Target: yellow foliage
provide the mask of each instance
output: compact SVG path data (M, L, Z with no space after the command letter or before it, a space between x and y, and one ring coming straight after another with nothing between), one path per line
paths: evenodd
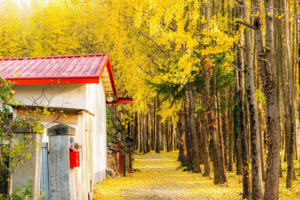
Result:
M0 32L0 57L61 56L59 55L82 54L109 53L111 59L117 86L120 96L124 94L134 98L134 105L128 109L132 111L147 111L149 106L153 106L153 98L158 96L145 82L159 83L163 81L170 80L177 84L183 84L194 78L191 72L200 70L195 66L201 62L201 56L223 53L228 62L232 62L234 58L232 50L233 44L238 41L241 30L230 34L224 32L229 29L228 25L235 22L220 15L211 18L209 32L204 27L207 21L199 15L203 5L197 0L112 0L87 0L83 1L77 0L48 0L30 1L21 5L18 0L6 0L1 2L0 11L1 15ZM172 107L164 106L163 118L173 115L181 106ZM157 72L156 67L169 72L165 74ZM232 7L234 2L228 2ZM203 49L203 45L208 46ZM215 66L212 61L211 66Z

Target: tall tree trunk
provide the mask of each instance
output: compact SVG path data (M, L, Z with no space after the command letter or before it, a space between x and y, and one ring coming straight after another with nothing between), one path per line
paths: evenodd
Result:
M151 150L154 151L155 149L155 144L156 130L157 132L156 127L156 111L155 113L156 107L156 101L154 101L153 112L152 118L152 122L151 137L152 137L151 144Z
M204 174L202 174L206 177L210 177L210 165L209 148L209 143L208 145L209 140L209 136L207 132L207 126L208 128L207 120L206 116L202 116L201 118L200 116L201 124L202 142L203 155L204 165ZM203 100L202 106L204 107L205 104Z
M202 140L203 140L201 132L201 123L200 118L198 113L196 120L196 129L198 141L198 148L200 163L200 167L203 163L204 165L203 154L203 147L202 142L203 144Z
M165 150L168 151L169 145L169 140L168 142L169 136L169 119L167 118L165 122Z
M242 133L243 135L245 131L245 125L244 106L244 99L242 100L243 102L243 104L241 104L244 107L240 108L240 103L239 104L240 98L244 98L244 96L240 97L239 88L240 88L239 79L239 72L238 74L235 70L236 78L236 86L235 99L237 100L238 104L234 109L234 129L236 137L235 143L236 151L236 174L239 175L243 175L243 167L242 150L242 146L240 130L240 124L242 120L243 124L243 130L244 132ZM235 62L239 67L243 67L242 55L240 52L242 50L238 49L236 51L235 58ZM240 121L239 112L242 108L243 116L243 119ZM239 13L239 9L238 8L236 12L237 14Z
M234 160L236 164L236 173L237 175L241 175L243 174L242 157L241 142L241 138L239 128L239 121L240 123L239 116L239 109L238 105L235 105L233 111L233 120L234 128L233 126L234 136L234 144L235 150L234 148L235 158ZM238 103L238 96L237 85L235 88L235 92L234 101ZM236 78L238 81L238 75L236 72ZM235 62L238 63L238 61Z
M171 117L169 117L168 124L168 130L169 134L168 132L169 136L168 135L169 140L168 138L169 142L168 140L169 146L168 152L169 150L169 152L173 150L171 150L172 148L172 124Z
M136 121L134 121L130 123L129 124L128 128L129 134L129 138L130 136L133 140L135 137L135 123L133 123ZM133 120L135 119L134 116L134 112L131 116Z
M286 52L286 63L288 71L289 82L284 84L288 84L288 95L286 99L290 99L288 106L288 117L286 117L290 119L290 124L287 125L290 126L290 132L286 132L286 134L290 135L287 137L288 142L287 149L287 176L286 187L288 188L292 187L292 183L294 170L294 142L296 131L295 117L294 90L294 78L292 74L292 66L290 61L291 57L290 46L290 42L289 21L289 15L286 11L285 14L285 30ZM288 6L286 1L284 1L284 10L288 10Z
M170 150L173 151L175 150L175 131L176 129L174 124L171 124L171 146Z
M150 152L151 150L151 117L150 106L148 109L148 113L147 113L146 118L147 126L146 124L147 130L147 152Z
M159 115L157 115L156 131L156 153L160 153L160 146L161 140L160 141L161 136L160 138L161 126L161 116ZM159 99L157 96L157 111L160 111L158 110L159 106Z
M222 165L220 155L219 143L216 131L216 124L213 105L214 105L214 94L210 95L210 66L209 55L203 55L203 64L204 68L203 72L204 86L203 93L207 110L208 116L208 125L210 132L211 140L211 144L210 146L212 151L211 152L213 162L214 178L214 184L224 184L225 174L223 174ZM210 0L207 0L207 1L205 8L206 30L209 31L210 8Z
M186 139L187 157L187 164L188 170L192 170L193 161L192 159L193 149L191 140L190 127L189 110L188 100L187 99L185 95L185 104L184 108L185 114L185 131Z
M229 158L228 169L229 171L233 171L234 169L234 136L233 113L233 109L232 108L228 108L228 124L229 142ZM231 86L229 90L228 106L229 105L233 105L233 98L234 100L233 91L233 86Z
M180 144L181 160L181 166L187 166L187 155L186 142L186 138L184 122L184 115L181 110L178 113L179 118L178 123L178 130L180 137Z
M236 175L242 175L243 173L242 157L242 150L241 141L241 137L239 134L238 137L236 139Z
M249 113L250 128L251 142L251 147L252 169L252 198L254 199L263 198L262 173L262 166L261 145L261 141L259 125L258 110L255 91L255 87L254 68L253 59L251 54L253 50L251 38L251 33L249 29L245 29L245 44L247 49L245 53L245 65L246 71L245 75L246 79L246 92L248 101ZM242 9L242 16L246 21L250 21L247 4L247 0L243 0L243 5L246 5Z
M220 99L219 94L217 89L216 91L216 96L217 102L216 100L217 105L218 115L218 130L220 142L220 151L222 166L223 174L227 175L226 174L225 163L224 152L224 148L223 135L222 131L221 116L222 115L220 109L220 104L219 97ZM223 181L228 182L227 179L227 178L225 175L225 180Z
M168 127L169 129L168 124L168 119L166 119L164 125L164 150L167 151L168 145L167 147L168 143L167 144L168 140L167 142L168 136Z
M292 61L290 61L290 64L293 70L292 69L293 81L293 97L290 98L294 99L292 101L294 105L293 111L294 115L294 127L295 133L293 134L294 136L294 144L295 150L294 148L295 159L298 160L298 154L297 147L298 149L297 142L297 98L298 94L297 81L297 69L296 65L293 64L293 61L296 61L296 46L295 44L291 45L291 41L295 41L296 38L298 38L298 34L297 28L298 24L294 23L296 22L290 24L292 33L290 38L288 42L289 42L289 44L292 49L292 58L291 56ZM296 1L294 1L294 7L297 8ZM291 6L289 6L289 12L291 12ZM296 177L297 176L293 176L294 181ZM290 22L290 18L288 21ZM288 16L285 17L289 17L289 14ZM296 9L299 10L299 9L300 8ZM294 170L295 172L295 167Z
M224 154L225 162L225 166L228 166L228 111L226 111L222 118L222 128L224 135ZM225 102L227 102L228 95L226 94L225 98Z
M251 140L250 125L250 121L249 104L248 99L246 95L245 96L245 117L246 133L248 145L246 146L248 146L248 150L249 158L253 157L252 156L251 149L252 149ZM246 83L245 81L245 88L247 88Z
M170 129L169 118L167 118L165 123L166 135L166 151L169 152L170 152Z
M144 130L143 127L143 115L140 111L139 119L140 129L140 135L139 133L140 137L140 153L143 153L144 151L144 145L143 134Z
M250 199L250 181L249 164L249 160L248 145L246 129L245 120L245 112L244 91L244 75L243 73L236 70L237 78L236 83L237 91L238 103L239 129L241 145L241 151L242 163L243 169L242 167L243 183L243 199ZM244 63L243 62L243 51L240 47L238 50L238 67L243 70ZM241 34L241 38L238 42L243 45L243 34ZM237 8L238 17L240 17L240 10L241 9Z
M178 148L179 146L178 137L179 139L178 133L179 135L178 130L177 124L172 125L174 126L174 151L176 151L180 148Z
M249 105L246 93L244 96L245 97L244 102L245 100L245 123L246 133L248 145L247 144L248 150L249 158L251 158L251 141L250 128L249 109ZM246 83L246 81L244 81L244 88L247 88ZM246 73L246 68L245 71ZM244 56L243 57L244 59Z
M277 107L279 114L279 119L278 117L279 125L279 129L281 137L280 151L284 149L284 145L282 145L283 139L282 117L282 110L281 112L282 102L281 94L282 89L281 84L282 86L281 75L281 68L282 64L281 62L282 58L279 56L276 57L277 67L277 100L278 104ZM274 31L275 45L275 49L277 53L277 55L281 55L282 53L282 38L281 23L280 25L281 20L275 17L274 20ZM274 2L274 6L275 8L279 8L280 6L281 0L279 0ZM281 158L279 163L280 167L280 177L283 177L282 169L281 164ZM277 12L275 11L278 14L276 15L281 15L278 10ZM263 176L263 180L265 180L264 178Z
M165 127L165 123L163 122L161 122L161 146L160 147L161 151L162 151L166 150L164 148L165 143L164 145L164 137Z
M142 114L143 120L143 153L146 153L147 151L147 137L146 139L147 135L147 131L148 133L147 128L147 116L146 114Z
M275 17L274 20L274 24L275 30L274 28L275 45L275 49L277 53L277 55L281 55L276 57L277 67L277 79L278 77L277 84L277 100L278 104L277 107L279 114L279 119L278 117L279 125L279 129L281 137L281 141L280 148L282 150L284 150L284 133L282 125L283 118L281 109L283 100L281 96L282 90L282 82L281 78L282 74L281 73L282 61L284 57L283 55L281 58L282 52L283 54L282 48L283 50L282 41L282 33L283 33L281 29L281 20ZM281 0L279 0L274 2L274 7L278 8L281 7ZM280 167L280 177L283 177L282 169L281 165L281 158L279 163ZM276 14L281 15L282 10L278 10ZM265 180L264 173L263 175L263 179Z
M139 133L138 129L139 131L138 126L139 128L138 123L138 113L136 110L135 115L135 136L134 141L135 139L134 143L135 141L134 145L135 145L134 149L137 150L138 148L138 133Z
M262 128L263 120L263 116L262 112L259 112L259 126L260 140L261 156L261 166L262 176L262 180L264 180L265 182L266 177L265 162L265 158L264 154L265 156L264 149L264 132ZM258 105L259 105L263 103L259 101L258 103L257 101Z
M277 65L275 60L274 39L274 33L273 10L273 0L265 0L265 9L269 12L266 15L266 51L268 62L266 63L263 56L258 56L258 61L260 74L263 86L263 91L265 94L267 106L267 111L266 115L267 121L267 143L268 147L267 172L265 187L265 193L264 198L265 200L278 199L279 183L279 174L280 150L280 136L278 120L277 99ZM261 20L259 13L259 9L254 9L254 15L256 15L253 23L256 28L255 30L258 53L264 53L261 30ZM254 0L254 7L260 7L258 0Z
M200 162L198 147L198 141L196 129L195 109L195 103L192 91L190 89L187 94L188 95L187 97L189 100L189 105L190 131L191 135L190 137L192 141L193 151L193 172L196 173L201 173Z
M161 150L164 151L166 150L166 133L167 135L166 131L167 129L166 124L167 126L166 122L166 120L163 124L162 122L162 133L161 146Z

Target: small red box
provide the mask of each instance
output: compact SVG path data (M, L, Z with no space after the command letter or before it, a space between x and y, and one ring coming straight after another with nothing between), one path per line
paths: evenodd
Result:
M73 147L71 147L69 148L70 152L70 166L71 168L75 167L79 167L80 165L80 159L79 154L80 152L76 149Z

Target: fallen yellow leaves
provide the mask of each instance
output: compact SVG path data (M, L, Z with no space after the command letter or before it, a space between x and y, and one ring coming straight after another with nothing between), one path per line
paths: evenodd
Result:
M212 199L233 200L242 199L240 194L242 193L242 176L235 175L235 172L227 172L228 180L228 187L223 187L219 185L214 185L213 180L202 176L202 174L196 174L189 172L183 172L183 168L180 167L180 162L177 161L178 151L174 152L162 152L158 154L153 152L146 154L135 155L135 160L133 164L134 169L139 169L140 171L130 174L126 177L122 177L121 179L106 179L100 184L96 185L94 199L109 199L113 200L126 199L188 199L192 200L197 199ZM294 182L294 189L285 189L285 176L280 179L280 199L299 199L300 190L299 177L297 181ZM283 166L284 171L287 166ZM211 175L213 178L213 174L211 171Z

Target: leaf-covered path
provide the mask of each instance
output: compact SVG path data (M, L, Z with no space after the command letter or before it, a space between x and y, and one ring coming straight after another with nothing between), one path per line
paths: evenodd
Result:
M227 171L228 181L228 187L223 187L219 185L214 185L213 180L203 176L200 174L194 174L190 172L183 172L183 168L180 168L180 162L177 161L178 151L175 152L162 152L158 154L154 152L143 154L135 155L134 158L133 168L141 171L133 173L127 175L127 177L105 179L102 183L96 186L99 190L99 194L95 194L94 196L96 200L101 199L121 200L122 199L130 200L151 199L181 199L179 200L186 199L192 200L197 199L206 200L210 199L217 200L235 200L242 199L240 194L242 191L242 176L235 175L235 172L231 172ZM280 184L279 199L282 200L299 199L300 193L300 183L299 179L294 181L295 186L291 189L285 189L286 169L286 161L283 164L283 173L284 177L280 178ZM295 163L295 166L299 166L299 163ZM214 175L212 171L210 175ZM203 171L203 166L200 167Z
M134 169L138 169L141 171L130 174L126 177L122 177L121 179L105 179L102 183L97 185L100 194L95 195L95 199L165 199L236 199L241 199L241 196L239 195L242 191L240 180L241 176L237 176L233 173L228 173L230 181L228 187L215 186L212 179L206 178L199 174L195 174L188 172L183 172L183 168L179 168L181 162L177 162L178 151L169 153L163 152L158 154L154 152L135 156L135 160L133 164Z

